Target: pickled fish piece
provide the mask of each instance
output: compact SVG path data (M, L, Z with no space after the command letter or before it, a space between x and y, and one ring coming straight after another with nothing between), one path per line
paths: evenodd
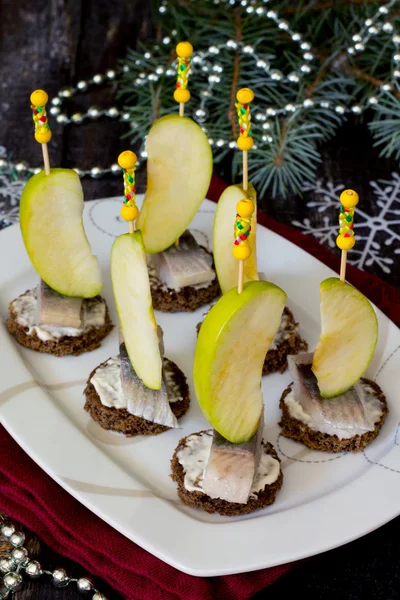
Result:
M312 419L312 427L317 428L323 425L328 425L333 428L351 433L353 435L362 434L368 431L373 431L374 427L368 420L365 411L363 399L364 395L361 385L357 384L339 396L330 399L322 398L319 391L317 380L311 369L313 357L312 353L288 357L289 370L294 380L293 387L294 397Z
M202 487L205 493L212 498L219 498L231 502L247 504L254 479L256 475L261 455L262 447L261 443L264 426L264 417L262 413L257 433L246 443L233 444L220 435L217 431L213 430L213 440L209 458L205 472Z
M173 428L179 427L178 422L170 407L166 383L163 378L160 390L154 390L146 387L137 375L132 366L131 362L127 353L125 343L120 343L121 375L121 380L122 388L127 404L127 411L132 415L143 418L151 422Z
M172 246L163 252L152 256L151 260L156 272L158 278L170 288L175 289L211 282L215 277L215 273L212 268L212 258L199 246L191 233L187 231L180 237L178 246Z
M82 325L81 313L82 305L82 298L68 297L58 293L51 288L41 279L37 292L38 306L38 319L39 325L50 325L62 327L69 327L79 329Z

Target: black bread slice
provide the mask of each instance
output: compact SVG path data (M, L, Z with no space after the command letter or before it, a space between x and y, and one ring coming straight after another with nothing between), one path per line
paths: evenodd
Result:
M70 355L77 356L85 352L88 352L100 347L102 341L108 334L114 328L110 318L107 305L104 325L98 328L94 327L86 331L79 336L64 336L56 340L42 341L35 332L28 334L28 328L19 324L17 320L17 314L12 307L10 302L9 315L6 325L10 333L19 344L37 352L46 353L59 357ZM99 295L95 298L105 302ZM23 295L28 294L31 290L27 290Z
M389 411L386 398L381 389L376 383L366 378L362 378L363 382L371 386L375 391L377 396L383 405L383 413L380 419L375 424L375 429L348 439L340 439L335 435L331 435L313 430L307 425L290 415L289 409L284 400L291 390L292 383L285 389L280 400L280 407L282 412L282 416L279 424L282 429L282 435L303 444L312 450L318 451L335 453L348 452L356 453L361 451L377 437L384 423Z
M99 425L104 429L123 433L126 437L131 437L139 435L157 435L169 429L169 427L150 422L142 418L131 415L126 409L120 409L103 405L97 392L93 385L90 381L97 369L105 364L107 360L91 372L85 388L84 393L86 399L84 408ZM178 418L184 415L188 410L190 403L189 388L184 374L174 362L169 360L168 365L172 377L179 390L182 400L170 404L172 412Z
M281 469L277 480L260 491L245 504L230 502L220 499L213 499L203 492L197 491L188 491L184 486L184 481L185 471L178 459L178 453L186 444L188 436L181 439L174 453L171 463L171 478L178 484L178 494L183 503L191 507L201 509L211 514L216 512L226 516L236 516L248 514L266 507L274 503L277 493L282 486L283 478L282 470ZM280 460L273 446L269 443L263 443L265 454L269 454L280 462ZM201 431L192 435L201 435L205 431Z

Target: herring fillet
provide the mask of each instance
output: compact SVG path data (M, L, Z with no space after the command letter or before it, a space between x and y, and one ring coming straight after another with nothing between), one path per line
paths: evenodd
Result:
M38 325L50 325L62 327L69 327L79 329L82 325L81 311L82 309L82 298L70 297L62 295L55 291L41 279L37 291L38 313Z
M311 369L313 353L306 353L300 355L288 356L288 366L294 381L293 390L295 398L312 419L312 426L317 428L322 425L328 425L336 429L346 431L355 435L375 430L373 424L369 423L364 408L363 397L364 393L361 385L357 384L339 396L328 399L321 397L316 378Z
M179 238L179 245L171 247L164 251L152 256L151 260L156 271L157 277L169 287L175 289L210 282L215 278L215 273L212 268L212 258L198 244L194 237L188 230Z
M202 487L205 493L212 498L219 498L231 502L247 504L254 479L256 475L262 451L262 437L264 426L264 414L262 413L257 431L247 443L234 444L228 441L215 430L213 430L213 439L210 453L203 480Z
M127 411L132 415L143 418L151 422L166 426L172 428L178 428L179 424L171 409L168 399L168 393L164 375L160 391L147 388L139 378L133 368L127 352L125 344L122 335L120 331L120 349L121 371L121 380L122 388L127 404ZM159 343L162 348L162 336ZM162 331L160 327L158 332Z

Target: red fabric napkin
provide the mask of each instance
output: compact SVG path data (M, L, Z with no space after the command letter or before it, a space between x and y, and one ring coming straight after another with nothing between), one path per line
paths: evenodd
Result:
M104 579L125 598L137 600L245 600L272 583L291 568L290 564L250 573L211 578L198 578L184 574L167 565L121 535L85 508L50 478L28 457L0 425L0 508L9 516L33 531L49 546L57 552L81 564L87 572ZM400 291L371 275L349 266L347 272L349 280L376 304L392 320L400 324ZM258 217L259 222L301 247L338 272L339 266L339 256L335 256L314 240L260 213ZM214 200L218 199L226 184L214 177L208 197Z

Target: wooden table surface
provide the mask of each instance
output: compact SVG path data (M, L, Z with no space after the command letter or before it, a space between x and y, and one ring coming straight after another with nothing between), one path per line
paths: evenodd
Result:
M151 6L146 0L92 0L69 2L65 0L4 0L0 5L0 30L1 50L0 73L2 90L0 118L0 143L18 160L25 160L31 165L40 165L40 154L31 134L32 125L28 103L30 92L37 87L45 88L51 97L62 87L90 77L109 68L115 68L118 60L123 57L127 46L133 46L151 32L150 16ZM259 597L278 598L285 592L301 592L312 598L400 598L400 582L398 566L400 555L400 520L396 519L376 532L356 542L305 562L288 576L275 584ZM323 160L319 172L322 189L328 181L357 189L362 199L363 211L380 219L381 211L370 182L391 178L398 165L393 161L380 159L377 151L373 149L367 128L350 120L323 149ZM78 126L62 126L52 121L53 137L51 148L51 162L66 167L90 168L96 165L107 168L128 143L120 138L126 131L126 124L105 119ZM334 219L332 211L319 212L306 204L322 197L315 189L305 193L304 197L270 198L268 194L260 200L260 207L278 220L290 224L294 221L303 224L305 219L312 218L313 227L323 226L326 215ZM47 570L61 565L73 576L85 575L83 569L49 550L33 534L28 534L28 547L33 557L37 557ZM27 586L14 596L18 599L74 598L79 595L74 588L56 589L46 578ZM108 107L116 104L114 86L96 88L70 104L69 113L93 106ZM98 180L83 179L85 199L121 194L121 179L108 176ZM386 273L377 263L363 266L395 285L400 285L400 271L394 250L398 248L397 242L387 246L382 237L381 248L382 256L396 260ZM110 599L119 597L103 582L96 581L98 586ZM229 165L224 165L215 171L229 180ZM139 175L139 190L144 188L145 174L143 169ZM7 553L7 544L0 544L0 553Z

